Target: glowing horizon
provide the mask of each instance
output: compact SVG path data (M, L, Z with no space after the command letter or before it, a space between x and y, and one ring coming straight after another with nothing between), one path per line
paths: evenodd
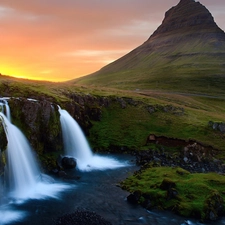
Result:
M93 0L75 1L68 0L62 1L49 0L31 1L25 0L15 1L1 0L0 5L0 22L1 32L0 47L1 51L0 58L0 74L33 80L39 80L59 82L75 79L95 72L134 49L146 41L162 22L166 11L177 4L179 0L158 1L144 0L129 0L129 5L126 0L104 1ZM200 0L201 3L206 6L212 14L216 22L221 29L225 30L224 17L225 19L225 2L220 0Z

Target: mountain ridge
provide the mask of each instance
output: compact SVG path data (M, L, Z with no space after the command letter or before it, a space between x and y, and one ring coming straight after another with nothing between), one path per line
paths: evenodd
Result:
M200 3L193 0L181 0L178 4L167 11L161 25L155 31L144 43L125 55L113 62L107 65L96 72L87 76L72 81L79 84L103 86L126 89L135 89L140 88L144 89L181 90L175 86L182 84L183 87L187 81L188 86L193 77L197 78L197 87L204 79L205 85L213 87L213 92L216 89L223 93L221 84L225 84L224 78L225 70L225 34L223 30L219 28L215 22L213 17L207 8ZM189 89L185 91L203 92L203 90ZM176 77L176 82L169 82L168 79ZM162 83L165 78L167 82Z

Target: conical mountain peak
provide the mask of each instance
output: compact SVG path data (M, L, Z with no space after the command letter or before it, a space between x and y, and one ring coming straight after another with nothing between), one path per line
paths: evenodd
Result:
M153 34L151 37L157 37L163 35L168 35L178 33L182 34L186 33L213 32L223 32L216 24L213 17L206 7L204 6L200 3L193 0L180 0L180 2L175 6L170 9L165 13L165 17L162 23L158 28Z
M146 89L169 90L181 92L187 91L194 92L205 92L206 87L214 93L224 93L225 80L224 76L225 68L225 32L219 28L215 22L213 17L207 8L200 3L193 0L180 0L178 4L167 11L161 25L156 30L147 41L127 54L110 64L104 67L95 73L80 79L78 83L112 87L130 89Z

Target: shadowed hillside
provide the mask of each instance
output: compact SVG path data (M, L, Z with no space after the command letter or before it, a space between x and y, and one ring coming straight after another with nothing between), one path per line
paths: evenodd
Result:
M88 85L110 87L135 90L136 89L154 89L181 92L204 93L218 94L220 95L224 94L225 76L225 33L218 27L208 9L200 3L193 0L181 0L177 5L166 12L165 17L162 23L146 42L121 58L110 64L93 74L72 81L78 84L84 84Z

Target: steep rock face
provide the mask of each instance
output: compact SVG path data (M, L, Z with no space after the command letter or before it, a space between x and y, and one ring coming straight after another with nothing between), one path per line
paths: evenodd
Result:
M38 101L30 100L23 98L13 98L9 100L9 104L11 109L12 122L20 128L25 134L25 135L31 143L33 148L40 154L48 152L55 151L62 149L61 138L61 130L59 120L59 115L57 105L51 103L47 101Z
M7 141L3 126L2 122L1 121L0 119L0 150L3 151L5 150L7 145Z
M212 16L206 7L201 4L200 2L196 2L193 0L181 0L178 4L177 6L173 7L165 13L165 17L162 23L158 28L151 36L150 38L156 38L161 36L173 34L178 33L178 34L183 33L190 33L190 29L192 32L201 33L214 32L218 34L224 33L223 32L216 24Z
M111 100L109 98L99 97L91 95L82 95L75 93L71 93L69 94L65 94L73 101L71 102L67 102L64 107L70 114L79 124L82 128L85 133L88 134L88 130L90 129L92 125L91 120L94 121L100 121L102 113L101 108L103 107L107 107L110 103Z
M2 155L7 146L7 141L6 136L4 131L3 126L0 120L0 189L1 187L1 183L3 180L2 181L3 177L2 179L3 176L5 163L4 160L3 155Z
M141 47L141 49L145 48L147 49L159 51L159 49L164 51L168 48L174 45L179 45L180 42L184 44L190 42L189 49L189 53L191 49L194 53L203 53L205 52L210 53L208 48L204 49L199 49L194 45L196 45L205 41L207 42L204 44L211 46L213 51L220 51L221 44L223 47L225 43L225 35L224 31L219 28L215 22L213 17L206 7L199 2L195 2L194 0L181 0L178 5L170 9L165 13L165 17L161 25L157 29L150 37ZM181 50L182 53L182 47Z

